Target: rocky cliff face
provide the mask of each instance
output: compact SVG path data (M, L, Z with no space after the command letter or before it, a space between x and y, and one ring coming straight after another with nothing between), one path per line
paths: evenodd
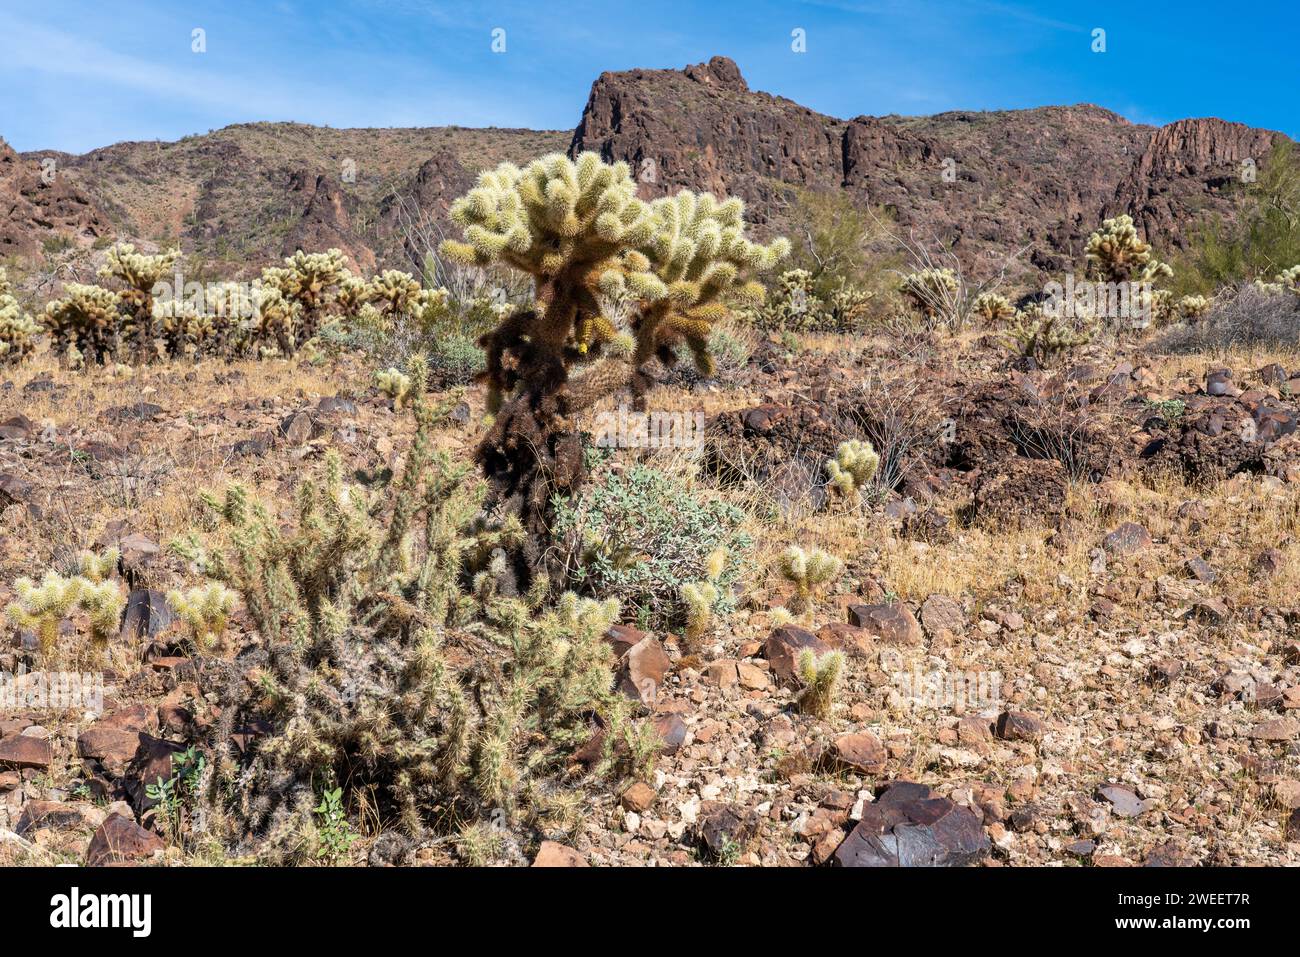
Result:
M776 229L782 226L791 186L845 191L857 205L883 205L894 215L900 230L922 240L949 240L972 266L1007 250L1030 245L1032 264L1052 271L1079 257L1088 234L1104 216L1130 212L1148 237L1162 246L1184 243L1190 226L1206 214L1233 215L1243 159L1263 162L1280 134L1213 119L1187 120L1158 128L1134 124L1102 108L1086 105L988 113L953 112L927 117L857 117L847 122L813 112L786 99L751 91L732 60L719 57L685 69L605 73L596 81L569 150L573 154L589 149L633 165L647 197L685 187L738 194L748 202L754 222Z
M11 256L29 257L40 253L44 239L59 235L70 241L92 241L105 230L105 218L89 196L69 178L60 174L59 153L21 158L8 144L0 139L0 259Z
M1281 134L1214 119L1188 119L1159 128L1134 124L1102 108L1086 105L1003 112L950 112L927 117L828 117L778 96L752 90L733 61L718 57L680 70L638 70L600 75L573 133L463 128L336 130L293 124L249 124L169 143L122 143L81 156L0 150L0 255L39 253L44 238L57 234L85 243L103 234L171 243L235 265L256 266L299 248L342 247L357 264L413 266L449 227L447 208L472 184L477 171L506 159L520 164L549 150L589 151L631 163L647 199L685 188L742 196L759 235L786 228L795 187L846 194L856 205L888 208L901 232L921 241L949 241L973 269L1026 246L1028 266L1053 272L1079 260L1088 233L1106 216L1128 212L1158 248L1181 244L1204 216L1232 217L1240 199L1242 162L1262 163ZM39 163L54 157L60 173L52 184L42 182Z

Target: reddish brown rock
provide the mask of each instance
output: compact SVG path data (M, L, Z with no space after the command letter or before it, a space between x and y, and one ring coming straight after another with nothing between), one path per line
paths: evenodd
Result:
M587 861L577 850L557 842L546 840L541 845L532 865L534 867L590 867Z
M147 860L165 847L164 842L155 834L141 827L124 815L115 813L108 816L100 826L93 837L87 851L87 865L95 867L121 863L133 863Z
M786 625L774 630L764 642L764 656L771 665L772 674L782 681L792 683L797 682L797 666L799 654L807 647L819 657L833 650L835 646L803 628L793 625Z
M1013 711L1004 711L998 718L996 724L996 732L998 737L1010 741L1036 741L1041 738L1043 731L1042 722L1035 716L1027 712Z
M0 767L12 766L10 767L45 769L53 763L53 749L49 740L20 734L8 737L0 742Z
M839 735L834 742L832 748L833 759L840 765L851 770L867 774L877 774L884 770L888 756L885 749L877 737L869 731Z
M908 607L900 602L892 604L854 605L848 609L849 623L862 629L868 635L886 645L918 645L924 640L920 625Z
M1103 548L1111 555L1121 557L1136 554L1145 550L1153 544L1150 534L1143 526L1134 522L1125 522L1106 535L1103 541Z

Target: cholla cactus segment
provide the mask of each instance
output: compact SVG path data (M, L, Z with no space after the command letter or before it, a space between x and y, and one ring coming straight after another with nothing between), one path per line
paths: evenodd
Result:
M79 578L77 590L77 605L88 615L91 637L95 644L102 647L118 632L127 598L117 583L112 581L95 581Z
M797 663L798 674L804 686L797 700L800 710L819 718L829 718L834 707L844 663L843 652L831 651L818 658L812 648L806 648L800 653Z
M925 316L932 318L944 311L948 302L958 295L960 284L956 275L952 269L945 268L926 268L903 277L899 284L899 292Z
M1031 359L1041 366L1046 366L1059 356L1090 342L1096 333L1096 322L1088 322L1076 327L1064 318L1043 314L1040 308L1032 307L1017 313L1013 323L1004 335L1007 343L1026 359Z
M394 367L375 374L376 385L380 392L392 398L394 410L402 408L410 397L412 389L412 382L409 376Z
M612 598L601 601L582 597L571 591L561 595L554 610L555 622L566 630L599 636L604 634L617 620L621 609L619 600Z
M99 553L89 550L83 550L77 555L78 568L81 576L93 583L103 582L112 576L117 567L121 551L115 547L110 547Z
M58 638L60 622L69 614L77 602L84 578L67 578L52 571L46 574L39 584L28 578L20 578L13 585L19 600L6 607L6 614L17 627L33 630L37 635L42 654L48 656L53 650Z
M387 316L411 314L422 304L422 289L418 280L409 274L398 270L386 270L371 280L368 301L374 304L382 314Z
M1139 237L1132 218L1126 214L1103 221L1099 229L1090 235L1085 250L1088 274L1093 278L1108 282L1141 281L1148 282L1173 275L1169 266L1156 260L1151 246Z
M1300 263L1287 269L1278 274L1275 278L1276 283L1284 289L1296 295L1300 296Z
M235 608L237 595L220 583L210 582L205 586L197 587L184 591L175 589L167 593L167 603L188 624L197 647L204 650L211 645L212 640L221 636L226 629L228 618Z
M870 442L865 440L854 439L841 443L838 447L834 458L827 460L826 466L832 485L840 490L845 496L851 496L861 491L871 480L877 472L880 459Z
M993 326L1009 320L1014 317L1016 311L1013 305L1006 297L996 293L982 293L973 300L972 307L972 312L988 325Z
M139 253L131 243L118 243L107 251L105 265L98 270L98 276L103 279L116 278L135 293L152 295L152 290L172 268L181 254L175 249L158 254Z
M36 341L40 333L40 326L29 316L23 313L16 298L14 297L4 269L0 266L0 366L22 362L34 351Z
M818 587L839 576L843 570L843 563L837 558L818 548L806 550L798 546L790 546L778 558L778 568L782 576L796 586L798 597L802 600L807 600Z
M686 623L685 638L694 643L708 630L713 620L713 609L720 596L718 587L712 581L703 581L682 585L681 596L686 608Z
M1173 309L1178 318L1184 321L1194 321L1204 316L1210 308L1211 300L1205 296L1197 295L1187 295L1178 299L1173 305Z
M75 283L66 283L63 290L63 298L47 303L44 315L44 324L50 331L56 353L62 354L73 348L85 359L102 363L115 357L120 343L122 301L118 294L98 286Z

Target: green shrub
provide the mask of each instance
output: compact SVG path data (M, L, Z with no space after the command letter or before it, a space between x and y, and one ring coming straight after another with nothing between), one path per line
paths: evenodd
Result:
M681 596L683 585L709 579L719 592L712 608L723 615L735 608L732 587L747 567L743 561L732 560L720 569L710 569L710 559L720 547L735 559L753 544L741 527L745 513L723 501L698 499L681 482L660 471L637 464L623 473L607 472L602 480L593 482L577 501L557 503L554 533L565 554L565 571L573 586L585 592L618 599L642 627L675 627L685 623L686 609Z

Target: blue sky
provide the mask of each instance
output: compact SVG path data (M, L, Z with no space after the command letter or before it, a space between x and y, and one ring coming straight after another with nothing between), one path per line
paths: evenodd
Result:
M19 150L54 148L79 152L125 139L172 139L238 122L279 119L342 126L486 125L565 129L575 126L593 80L602 70L680 66L720 53L736 59L752 88L774 92L831 115L923 114L952 109L1000 109L1093 102L1146 124L1210 115L1300 135L1300 100L1294 96L1299 29L1293 3L1259 2L1226 6L1195 0L1179 4L897 0L815 0L811 2L632 0L548 2L442 2L435 0L237 0L182 2L155 0L0 0L0 134ZM191 51L194 29L206 31L206 53ZM805 30L806 53L792 51L792 30ZM1091 52L1095 28L1105 29L1106 52ZM505 30L505 53L492 52L492 31Z

